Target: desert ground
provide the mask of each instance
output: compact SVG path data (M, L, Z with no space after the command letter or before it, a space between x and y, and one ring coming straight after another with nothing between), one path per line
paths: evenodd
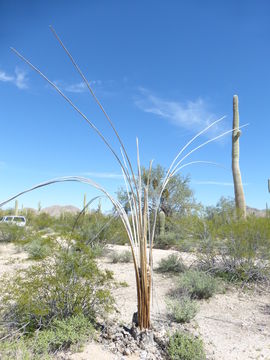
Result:
M199 311L195 318L188 324L172 324L172 328L178 327L187 329L196 335L200 335L204 342L208 359L219 360L225 360L270 359L270 295L267 289L249 289L230 286L224 294L217 294L209 300L203 300L199 302ZM136 311L136 302L135 279L132 263L112 263L108 256L99 260L100 266L113 271L115 279L119 282L126 282L128 286L123 287L119 286L112 290L116 303L116 312L112 314L110 320L130 326L133 313ZM161 325L168 321L165 302L166 294L176 286L177 280L175 276L164 275L154 272L154 289L152 303L152 322ZM16 270L28 267L31 262L27 258L27 254L17 248L12 244L0 244L0 276L11 274ZM103 345L97 342L91 342L86 344L80 353L66 354L62 358L77 360L93 359L97 360L136 359L143 359L142 353L119 357L105 349ZM154 269L161 259L174 252L173 250L166 250L154 249ZM194 260L194 255L187 253L181 253L186 264L191 265ZM107 250L120 252L127 250L126 246L109 245Z

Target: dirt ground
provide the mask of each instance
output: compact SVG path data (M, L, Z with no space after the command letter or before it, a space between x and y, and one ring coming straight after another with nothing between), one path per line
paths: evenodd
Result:
M194 320L186 326L194 333L200 335L204 342L209 359L218 360L225 360L270 359L270 294L265 291L257 291L232 289L223 294L218 294L209 300L200 302L200 309ZM132 263L121 263L112 264L108 257L98 260L102 268L106 268L114 272L115 279L119 282L126 282L129 286L114 288L113 293L118 311L114 316L115 321L131 325L132 316L136 309L135 277ZM154 273L154 294L152 303L152 321L161 321L166 318L166 311L165 298L167 293L175 287L176 278ZM0 277L5 273L11 274L14 270L30 266L25 253L19 252L13 244L4 245L0 244ZM116 360L116 356L102 348L100 344L92 342L86 345L81 353L72 354L69 358L73 360ZM162 250L154 249L154 267L163 258L174 252L173 250ZM194 256L187 253L182 253L184 260L188 265L194 261ZM110 250L121 252L129 248L125 246L110 246ZM134 355L122 358L133 360L139 359L139 356Z

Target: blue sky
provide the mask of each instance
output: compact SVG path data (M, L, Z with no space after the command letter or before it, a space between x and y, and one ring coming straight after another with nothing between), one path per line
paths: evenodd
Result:
M68 59L48 28L52 24L89 80L96 94L110 115L126 146L131 158L135 162L137 135L139 139L142 162L146 166L150 160L167 168L179 149L193 136L211 121L225 115L226 119L215 129L201 138L202 142L232 126L232 98L235 93L239 95L240 124L249 124L242 132L240 147L240 164L247 205L260 208L270 201L266 183L269 177L270 91L270 3L266 0L211 1L207 0L103 1L10 1L0 0L0 116L1 120L0 145L0 201L5 199L17 192L38 183L55 177L69 175L89 176L114 193L122 183L119 166L98 137L64 100L9 49L13 46L38 67L74 101L112 142L115 149L119 148L108 125ZM231 135L192 154L191 160L205 160L221 163L225 168L206 165L194 165L183 170L184 175L189 174L196 199L206 205L214 205L221 196L233 196L231 165ZM74 183L53 185L21 197L18 203L36 208L39 201L43 207L55 204L71 204L81 207L84 192L90 200L97 192L88 186ZM109 209L109 204L104 202L104 209Z

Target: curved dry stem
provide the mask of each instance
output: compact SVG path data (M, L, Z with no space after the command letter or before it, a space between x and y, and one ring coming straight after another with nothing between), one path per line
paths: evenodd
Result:
M80 218L85 212L88 207L96 200L102 197L103 196L97 196L93 198L83 207L83 208L79 213L76 219L75 220L74 224L72 228L72 232L73 232Z
M153 245L154 235L156 226L157 216L158 211L160 204L162 194L165 188L170 180L172 176L171 174L174 174L178 172L182 168L192 164L196 162L190 162L187 164L183 166L179 166L186 158L196 151L210 143L234 131L236 129L231 129L215 137L210 139L191 150L189 153L182 157L172 169L172 164L170 167L170 172L168 171L163 181L163 184L161 188L160 194L159 194L157 206L154 213L154 217L151 242L153 247ZM192 140L187 143L174 160L173 163L175 163L176 159L179 158L180 153L182 153L192 141L196 139L199 135L195 135ZM206 128L198 134L200 134L201 134L210 128L213 124L217 123L217 121L221 121L224 117L220 119L211 124ZM244 124L246 125L241 126L241 128L246 126L249 124ZM211 163L213 162L209 162L207 163Z
M167 174L169 174L172 168L176 161L188 146L195 141L198 137L204 133L212 127L226 118L226 116L223 116L210 124L198 133L189 141L184 146L179 152L172 162L167 172Z
M133 177L133 181L135 181L135 177L131 163L122 140L111 119L94 92L88 81L76 62L73 57L60 38L53 27L50 25L49 27L51 30L53 34L68 56L75 68L76 69L83 80L94 99L97 104L106 118L113 130L120 144L123 149L124 153L129 165Z
M217 140L226 135L233 132L235 129L230 129L215 137L210 139L199 145L193 149L187 154L181 158L173 168L174 169L170 171L173 172L183 161L184 160L193 153L203 147L212 142ZM240 127L236 129L238 129L248 126L248 124L245 124Z
M122 140L111 119L98 99L88 81L76 62L73 57L64 44L52 26L49 26L53 34L57 40L68 56L75 68L78 72L94 99L97 104L106 118L114 132L123 150L124 154L122 154L124 161L127 160L129 167L129 168L126 165L126 177L127 177L131 192L133 197L135 197L133 187L131 183L133 182L137 195L137 198L140 198L139 190L137 186L136 180L131 162L128 155L125 147ZM134 211L139 212L139 207L137 210L137 203ZM130 168L131 173L132 177L132 182L129 172Z
M128 217L123 207L118 200L114 199L104 188L92 180L87 178L75 176L70 176L66 177L62 177L53 179L36 185L30 188L18 193L15 195L0 203L0 207L4 206L4 205L22 195L32 191L36 189L50 185L55 183L66 182L78 182L88 184L92 186L98 190L104 193L109 200L110 200L117 210L124 226L126 230L131 247L131 250L134 257L134 263L135 267L138 267L138 260L135 255L135 245L133 237L132 231Z
M93 129L103 141L112 153L121 167L127 178L130 186L131 191L134 197L135 195L133 192L133 188L129 174L125 168L122 162L117 154L108 141L94 124L93 122L89 120L87 116L72 102L70 98L63 93L56 84L55 84L50 80L36 67L28 60L14 48L11 48L12 51L25 62L35 71L43 78L62 96L79 115L83 117L83 118ZM136 182L134 176L134 185L136 188Z

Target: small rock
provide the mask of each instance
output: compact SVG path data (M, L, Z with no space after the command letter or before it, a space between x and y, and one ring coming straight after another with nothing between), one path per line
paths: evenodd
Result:
M131 355L131 351L127 348L125 348L123 352L123 356L124 355L128 356Z

